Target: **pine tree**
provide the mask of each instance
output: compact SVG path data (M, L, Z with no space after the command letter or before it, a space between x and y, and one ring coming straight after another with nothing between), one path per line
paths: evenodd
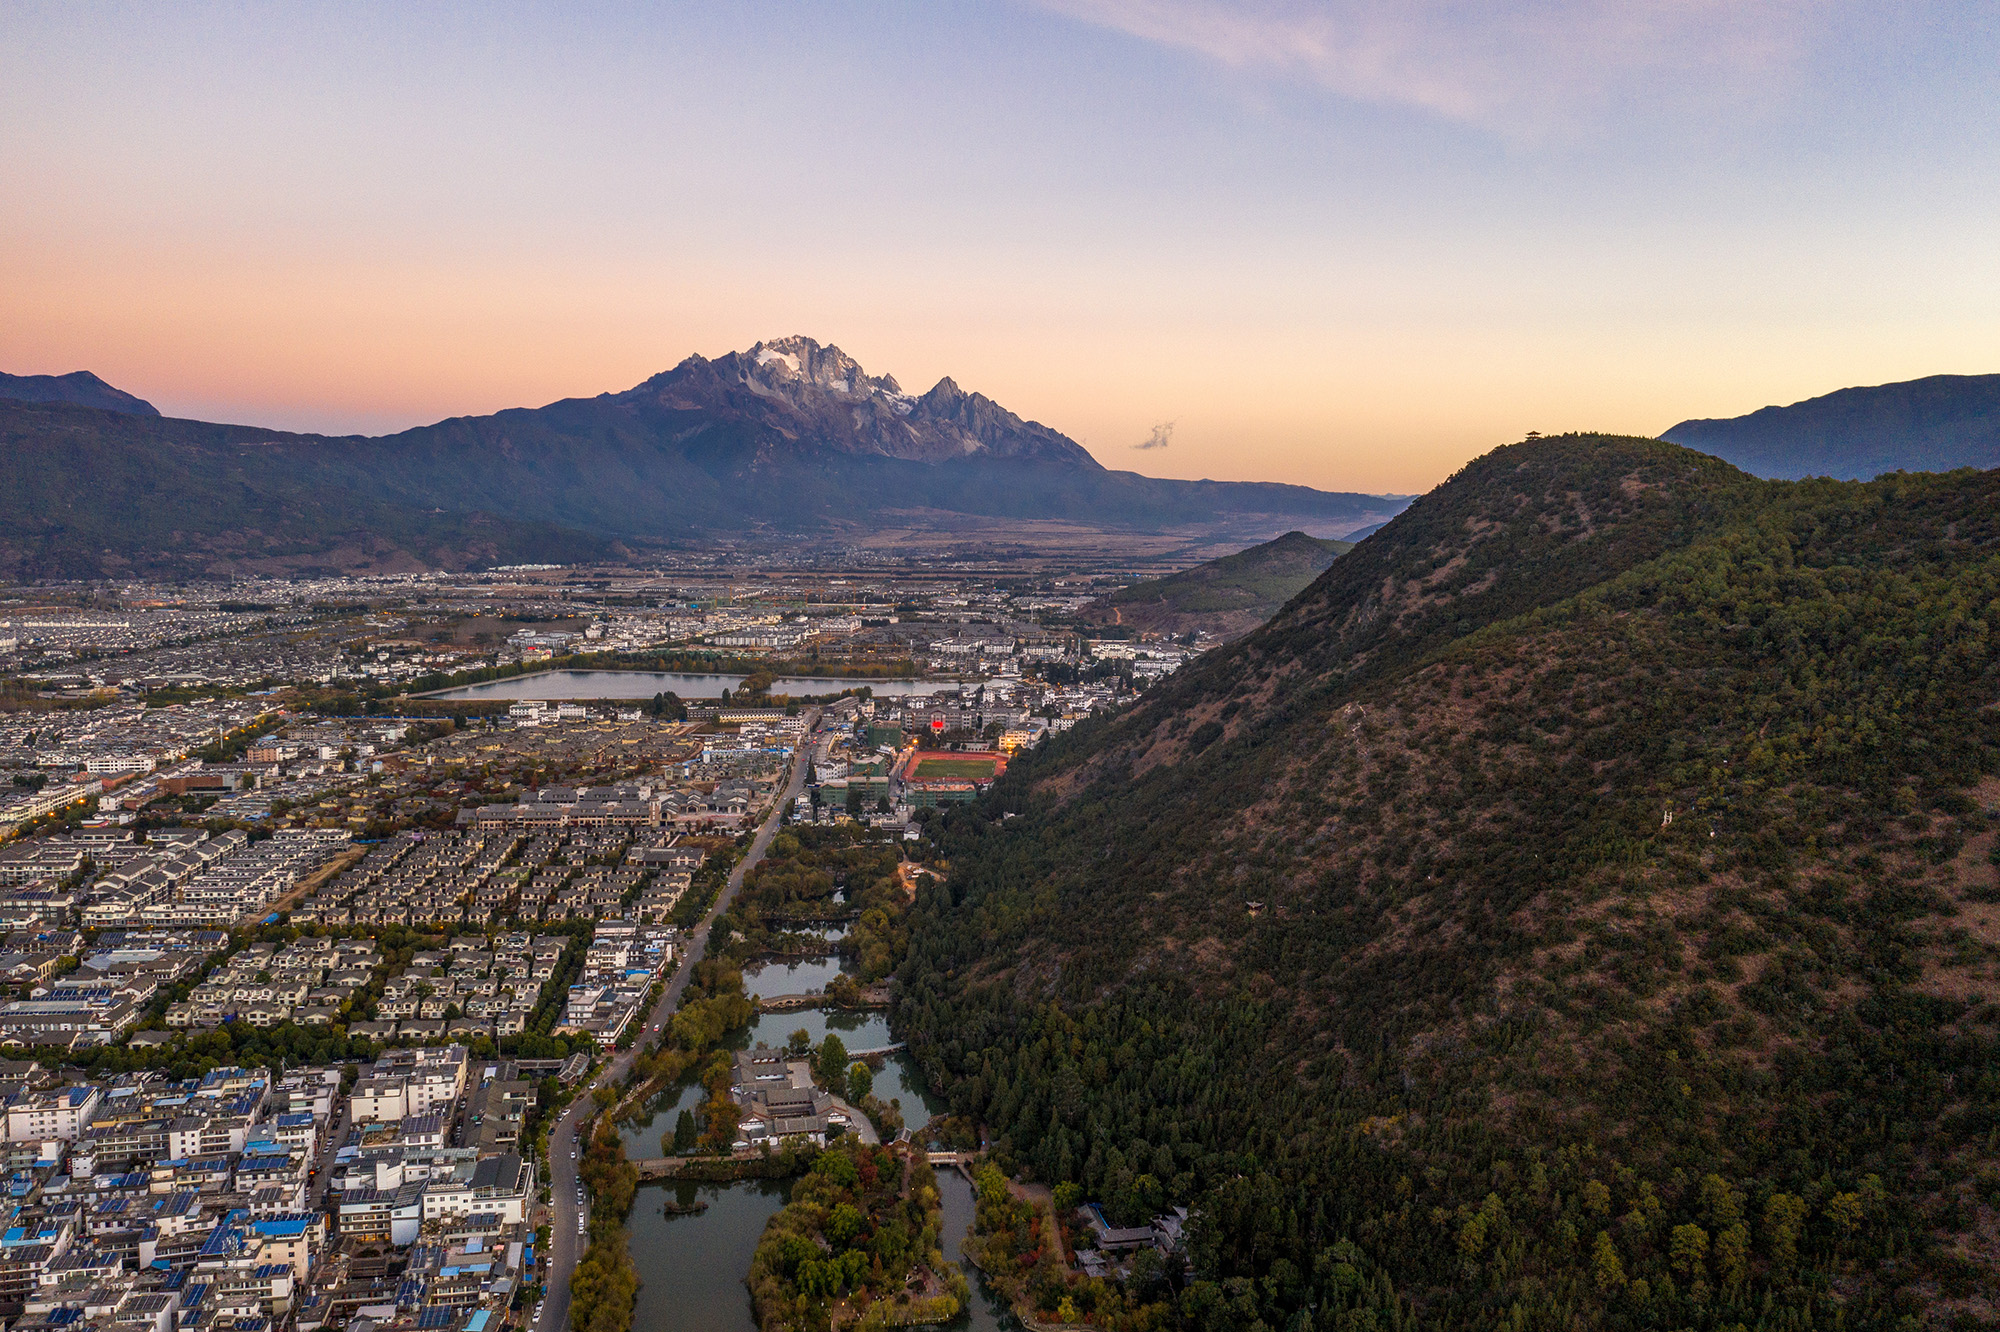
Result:
M1596 1239L1593 1260L1593 1276L1598 1288L1608 1294L1623 1289L1627 1280L1620 1256L1608 1231L1600 1231Z

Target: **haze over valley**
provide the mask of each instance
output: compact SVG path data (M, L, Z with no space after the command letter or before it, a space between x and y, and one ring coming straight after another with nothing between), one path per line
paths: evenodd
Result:
M2000 316L1991 279L2000 19L1961 0L1879 6L1656 0L1387 5L1334 0L996 0L982 5L50 5L24 0L0 13L0 650L0 1332L1801 1332L1959 1332L2000 1323Z

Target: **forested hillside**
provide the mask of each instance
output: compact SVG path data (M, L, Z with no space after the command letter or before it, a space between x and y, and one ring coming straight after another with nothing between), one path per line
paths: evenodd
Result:
M987 802L935 825L952 873L918 902L895 1022L961 1112L982 1120L1002 1152L1043 1181L1075 1180L1124 1219L1176 1202L1194 1207L1189 1273L1172 1292L1127 1292L1099 1321L1141 1323L1143 1303L1187 1327L1898 1327L1988 1316L1998 1286L2000 876L1990 815L2000 796L2000 472L1898 477L1874 483L1759 482L1714 459L1655 441L1569 436L1512 446L1478 460L1333 566L1264 628L1172 678L1151 701L1018 760Z

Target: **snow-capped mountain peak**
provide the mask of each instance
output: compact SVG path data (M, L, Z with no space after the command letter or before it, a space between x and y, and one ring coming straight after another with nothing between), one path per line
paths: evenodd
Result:
M696 355L622 397L636 397L672 410L722 413L767 427L783 439L796 444L930 462L978 456L1025 458L1093 468L1100 466L1079 446L1056 430L1022 419L982 395L965 393L947 376L923 396L910 395L892 375L872 376L842 349L798 334L754 344L711 361Z

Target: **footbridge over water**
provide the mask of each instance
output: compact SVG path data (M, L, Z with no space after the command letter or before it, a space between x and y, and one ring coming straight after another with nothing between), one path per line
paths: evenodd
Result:
M935 1168L950 1168L959 1170L969 1182L974 1182L974 1168L983 1157L983 1153L974 1152L931 1151L926 1153L927 1162Z

